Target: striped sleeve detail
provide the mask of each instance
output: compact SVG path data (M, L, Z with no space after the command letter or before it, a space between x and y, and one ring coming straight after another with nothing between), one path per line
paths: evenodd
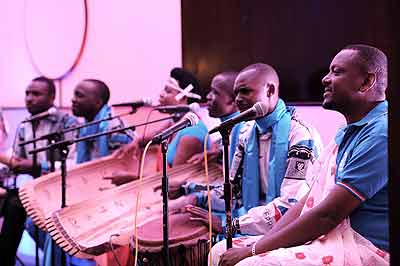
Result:
M345 183L341 181L337 182L336 184L343 187L353 194L353 195L361 201L362 201L362 202L366 200L366 198L359 192L354 188L348 184Z

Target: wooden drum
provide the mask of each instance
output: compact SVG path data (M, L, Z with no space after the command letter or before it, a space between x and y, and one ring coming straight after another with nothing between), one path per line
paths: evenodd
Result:
M169 216L169 244L170 266L200 266L207 265L207 259L209 251L208 227L197 221L190 221L188 213L176 213ZM160 216L138 227L138 238L139 246L138 259L139 265L164 266L163 257L163 225L162 218ZM134 259L135 245L135 235L131 239L132 260Z

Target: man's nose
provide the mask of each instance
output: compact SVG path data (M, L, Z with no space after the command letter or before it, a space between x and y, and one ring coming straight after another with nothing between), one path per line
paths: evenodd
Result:
M330 83L330 78L328 73L327 75L326 75L321 79L323 80L321 80L323 85L326 85Z
M25 99L27 101L32 101L33 97L32 94L26 94Z

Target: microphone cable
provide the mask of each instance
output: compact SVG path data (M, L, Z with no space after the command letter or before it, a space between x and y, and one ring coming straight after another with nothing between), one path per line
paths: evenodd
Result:
M137 194L135 210L134 219L134 225L135 247L135 251L134 258L135 264L133 265L137 266L138 250L138 245L137 224L137 216L139 209L142 185L144 164L146 155L149 148L153 141L149 141L146 145L143 152L142 157L141 155L139 174L139 181L138 179L139 184ZM118 266L122 266L115 252L112 241L112 237L117 237L121 235L117 234L114 234L109 237L109 242L114 259L118 265Z
M146 132L148 127L148 123L150 119L151 115L155 109L152 108L148 114L147 115L145 121L145 125L143 131L143 135L141 139L141 143L144 143L145 141ZM140 162L144 156L144 153L142 153L140 157ZM138 170L138 176L140 176L140 167ZM141 146L139 140L139 147Z
M211 251L212 247L212 216L211 199L210 184L209 180L208 165L207 150L207 146L209 134L207 133L204 139L204 147L203 151L204 155L205 171L206 184L207 188L207 193L208 209L209 229L209 265L212 265L212 255Z
M138 252L139 247L138 243L137 224L137 216L139 209L142 185L143 177L143 172L145 159L147 152L148 149L152 143L151 139L146 145L143 152L143 157L142 155L140 166L139 183L136 201L134 220L134 226L135 246L134 265L135 266L137 266Z
M121 235L119 234L114 234L110 235L109 239L109 243L111 250L111 251L113 255L114 259L118 266L121 266L121 264L117 256L112 242L112 238L114 237L118 237Z

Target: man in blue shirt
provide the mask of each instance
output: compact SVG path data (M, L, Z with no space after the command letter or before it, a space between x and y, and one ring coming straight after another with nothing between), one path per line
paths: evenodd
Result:
M223 248L226 243L217 243L212 252L214 260L213 265L389 265L388 226L388 207L387 104L385 100L385 92L387 85L387 59L385 54L377 48L365 45L350 45L341 50L332 61L329 72L321 81L325 85L323 107L327 109L335 110L343 114L347 121L347 126L340 130L334 141L325 151L320 168L316 168L309 180L313 180L311 191L286 213L267 235L238 240L235 247L225 252ZM321 172L325 173L327 178L322 178ZM329 152L330 157L324 156ZM319 196L319 200L314 196Z

